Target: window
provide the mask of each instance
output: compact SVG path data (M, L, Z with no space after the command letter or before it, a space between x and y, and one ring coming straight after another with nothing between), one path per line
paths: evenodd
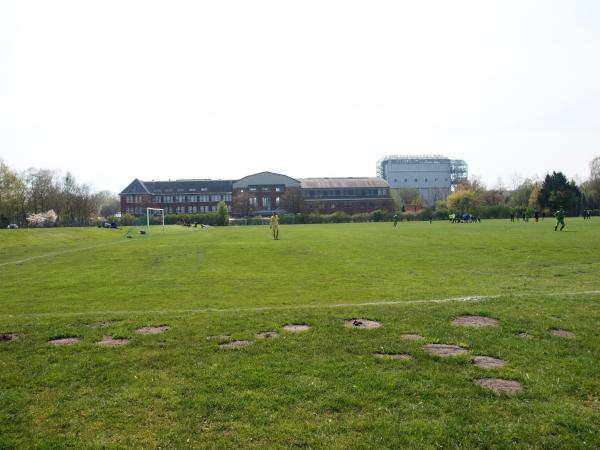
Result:
M262 191L265 192L269 192L270 189L267 187L262 187Z
M202 187L201 190L201 192L207 192L208 190L208 188L206 187Z
M197 206L189 206L188 208L188 212L191 213L196 213L197 211Z
M251 192L256 192L257 188L256 190L256 187L250 187L249 190Z
M183 195L178 195L174 197L176 198L175 199L177 203L185 203L185 196Z
M277 192L282 192L282 188L280 187L276 187L275 190Z
M133 208L126 208L126 213L132 215L135 213L135 209Z
M269 197L263 197L262 200L262 207L265 209L270 209L271 207L271 198Z
M416 178L413 180L416 182L418 182L418 179Z
M173 201L173 196L163 196L163 203L172 203Z
M189 192L195 192L196 190L196 188L189 188Z
M253 207L256 207L257 205L257 198L255 197L250 197L249 200L249 205Z
M209 195L199 195L198 198L199 198L199 202L209 202Z
M425 178L424 181L427 182L428 182L428 178Z
M395 177L394 182L395 183L397 183L397 179Z
M165 214L172 214L173 212L173 208L171 207L166 207L165 210Z
M405 183L408 183L408 179L406 177L404 180Z
M190 195L186 198L188 198L188 202L194 203L198 202L198 196L196 195Z
M211 197L211 201L216 202L220 201L221 200L221 196L219 195L212 195Z
M223 197L223 201L230 202L232 201L232 195L230 194L224 194Z
M132 195L127 195L126 198L126 203L134 203L134 196Z
M135 210L135 214L137 215L141 215L142 213L142 208L140 207L136 207Z
M209 211L209 207L207 206L199 206L198 209L199 212L203 212L205 213Z
M154 203L161 203L161 196L157 195L158 196L154 196Z
M217 206L216 205L212 205L211 208L211 209L213 212L217 210Z
M277 208L279 208L280 204L280 198L278 195L276 198L276 203L275 201L276 207Z
M177 214L181 214L185 213L185 207L183 206L177 206L176 208L176 212Z

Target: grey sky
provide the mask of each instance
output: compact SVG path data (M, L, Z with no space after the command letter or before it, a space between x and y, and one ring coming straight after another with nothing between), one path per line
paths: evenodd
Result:
M600 2L595 0L485 1L238 1L47 1L5 0L0 3L0 156L14 169L23 170L31 166L72 171L80 181L118 192L133 179L236 178L266 169L296 177L323 176L374 176L377 159L389 154L440 154L468 161L470 172L492 187L500 176L509 187L514 173L538 177L551 170L562 170L570 177L588 178L588 162L600 152Z

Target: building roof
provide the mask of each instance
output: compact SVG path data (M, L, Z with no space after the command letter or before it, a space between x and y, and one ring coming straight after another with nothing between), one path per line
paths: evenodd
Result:
M136 178L132 183L123 190L120 194L161 194L165 193L172 194L182 193L221 192L232 192L233 180L217 180L197 179L179 180L157 181L142 181Z
M387 181L381 178L365 177L351 177L349 178L301 178L299 180L303 189L319 189L342 188L389 188L390 186Z
M285 175L266 171L255 174L249 175L233 183L233 189L245 188L251 185L283 185L287 187L300 187L300 181Z

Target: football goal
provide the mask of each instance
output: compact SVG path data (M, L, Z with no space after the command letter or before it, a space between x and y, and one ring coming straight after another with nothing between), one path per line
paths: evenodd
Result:
M160 217L159 222L161 226L161 232L164 232L165 228L164 218L165 219L164 213L164 209L156 208L146 208L146 230L149 235L150 231L151 220L153 223L155 222L154 217Z

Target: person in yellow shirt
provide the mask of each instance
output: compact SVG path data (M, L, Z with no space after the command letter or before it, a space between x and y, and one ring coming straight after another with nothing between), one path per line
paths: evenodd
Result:
M279 218L276 212L273 212L273 213L271 217L270 227L273 233L273 238L277 240L279 235Z

